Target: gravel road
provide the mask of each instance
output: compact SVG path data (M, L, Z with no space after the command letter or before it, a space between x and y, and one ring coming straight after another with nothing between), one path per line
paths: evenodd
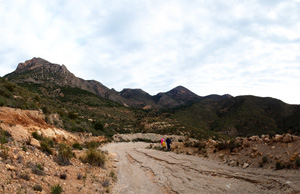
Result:
M277 171L265 169L250 168L244 169L240 167L230 167L222 163L206 158L201 157L177 154L172 152L165 152L145 148L148 144L140 142L138 143L116 143L108 144L103 148L116 156L116 164L118 171L118 180L111 193L138 194L174 194L172 193L180 194L223 193L237 194L246 193L252 193L293 194L300 193L300 170L283 170Z

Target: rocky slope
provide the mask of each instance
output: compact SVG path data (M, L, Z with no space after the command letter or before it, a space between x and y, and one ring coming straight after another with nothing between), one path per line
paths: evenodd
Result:
M47 124L44 119L45 117L42 112L16 109L5 107L0 107L0 137L1 141L0 156L0 193L49 193L54 187L63 189L64 193L108 193L113 183L116 179L116 174L109 155L106 156L105 168L93 166L82 162L79 158L85 155L86 149L80 150L72 150L72 154L76 157L71 158L69 163L61 164L57 163L60 149L56 148L62 144L69 144L70 146L74 143L78 143L79 146L89 142L101 142L106 139L103 137L92 137L88 134L74 134ZM38 136L54 141L54 147L49 149L54 153L45 152L45 146L32 135L34 131Z

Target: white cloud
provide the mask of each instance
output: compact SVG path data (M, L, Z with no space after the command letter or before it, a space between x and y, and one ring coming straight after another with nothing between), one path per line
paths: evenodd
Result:
M14 70L18 63L36 56L44 58L52 62L66 65L69 70L79 77L97 80L110 87L120 90L124 88L141 88L152 94L169 90L178 85L183 85L200 95L207 95L213 93L221 94L228 93L234 95L250 94L275 97L287 102L300 104L299 82L300 60L299 54L300 6L296 1L275 0L271 1L266 0L190 1L176 0L156 1L138 1L128 0L98 1L94 0L82 1L77 0L67 1L54 1L24 0L20 1L0 1L0 43L0 76L4 75Z

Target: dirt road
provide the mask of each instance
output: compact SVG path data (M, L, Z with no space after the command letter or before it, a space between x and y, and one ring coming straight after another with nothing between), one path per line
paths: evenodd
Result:
M149 144L143 143L112 143L103 148L112 153L116 154L118 173L118 180L113 189L112 193L137 194L161 194L159 193L171 194L176 193L181 194L185 193L189 194L214 193L240 193L273 193L286 193L293 194L300 193L300 172L296 170L282 170L278 171L262 169L250 168L244 169L240 167L232 167L211 159L194 156L185 155L181 155L171 152L164 152L145 148Z

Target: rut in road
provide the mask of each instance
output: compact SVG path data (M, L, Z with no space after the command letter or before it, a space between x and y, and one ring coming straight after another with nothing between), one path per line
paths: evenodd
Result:
M300 193L300 188L298 184L300 180L299 172L295 171L287 175L280 172L263 169L244 169L235 167L231 167L210 159L193 156L183 155L178 155L172 152L164 152L151 149L144 149L149 144L141 143L119 143L117 144L109 144L107 147L109 152L115 152L118 156L118 161L117 166L120 179L113 190L116 193L167 193L165 194L182 193L248 193ZM135 189L130 187L122 188L121 184L126 185L132 185L130 184L143 185ZM139 177L132 182L129 178L133 176ZM144 187L149 189L143 189Z

